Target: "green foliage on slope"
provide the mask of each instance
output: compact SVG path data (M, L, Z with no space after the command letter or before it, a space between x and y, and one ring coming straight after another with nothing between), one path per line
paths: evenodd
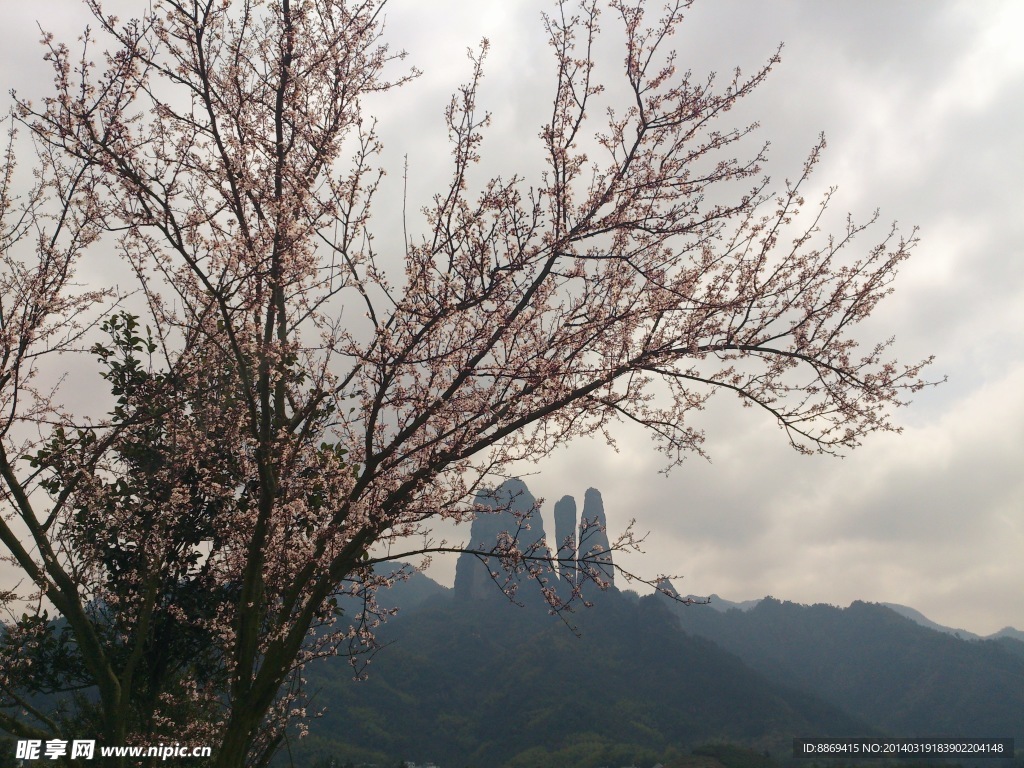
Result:
M806 606L767 598L750 611L677 611L685 631L715 642L773 680L801 688L896 736L1003 736L1024 740L1024 645L1012 639L968 641L918 625L884 606L857 601L845 609L827 605Z
M359 763L369 754L441 765L522 768L552 766L652 765L711 741L730 741L762 749L785 750L796 733L843 734L868 732L868 727L814 697L771 683L707 641L683 634L673 616L654 598L632 600L613 592L599 596L597 607L572 615L579 636L539 606L512 607L496 591L493 599L462 603L441 595L389 624L380 639L391 643L372 664L366 682L352 682L350 669L342 663L323 664L307 673L315 705L328 707L324 717L313 726L314 737L296 747L307 755L330 754Z

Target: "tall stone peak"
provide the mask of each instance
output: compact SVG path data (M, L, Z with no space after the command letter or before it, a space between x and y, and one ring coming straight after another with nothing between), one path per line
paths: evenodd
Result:
M516 539L520 551L524 553L545 537L542 519L535 498L521 479L511 477L496 488L480 490L473 501L478 511L471 525L468 548L486 552L495 547L501 534L506 533ZM499 571L498 583L503 582L505 577L494 557L485 566L476 555L463 553L457 562L454 590L457 599L476 599L495 595L497 588L488 571ZM529 599L530 595L520 594L521 598ZM523 592L530 592L524 586Z
M574 561L576 556L577 509L575 500L572 496L566 495L556 502L554 508L555 534L556 538L552 546L558 559L562 561ZM571 586L575 583L575 568L573 564L566 563L559 568L561 581Z
M576 498L565 495L554 504L555 539L546 541L543 523L535 498L521 479L515 478L505 481L496 488L479 490L474 500L478 513L472 523L467 547L482 553L492 551L504 533L516 539L520 551L525 552L536 547L543 538L547 546L545 555L559 559L557 583L559 594L567 600L579 584L591 600L598 593L592 584L588 586L579 583L581 569L591 568L599 579L614 586L614 569L602 496L596 488L590 488L585 492L582 515L578 515ZM491 556L485 566L480 556L464 553L457 560L454 593L458 600L472 600L493 597L498 589L490 575L491 570L499 572L498 583L504 583L506 577L496 557ZM541 597L539 589L522 578L516 599L530 602Z
M588 564L597 571L601 579L614 586L614 570L609 538L607 534L607 520L601 494L596 488L588 488L585 493L578 545L578 558L587 560Z

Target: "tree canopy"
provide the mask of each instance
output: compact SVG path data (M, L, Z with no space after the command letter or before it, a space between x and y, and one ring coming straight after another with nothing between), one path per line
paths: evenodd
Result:
M731 392L779 422L797 451L843 452L873 431L894 429L890 412L922 383L922 363L898 364L885 341L862 346L854 330L886 295L916 239L889 229L859 254L848 253L874 218L826 236L817 231L831 192L807 214L801 189L825 145L815 145L796 181L774 191L761 170L766 144L740 157L755 126L723 127L723 115L767 78L778 54L750 76L699 80L680 70L667 44L687 5L678 1L651 22L642 3L557 3L543 22L551 53L550 117L538 133L544 173L474 182L490 117L476 108L488 43L471 56L470 75L444 112L451 142L451 175L424 209L426 231L407 236L401 253L379 253L372 235L382 147L363 99L372 93L396 100L415 73L385 44L379 0L156 0L141 17L124 22L105 14L98 0L85 0L96 20L78 52L48 35L43 39L54 90L36 102L16 96L15 117L39 147L34 186L18 191L13 137L0 187L0 473L3 503L0 539L23 579L5 598L16 613L35 605L9 627L0 672L0 725L21 737L56 737L86 726L107 744L190 740L215 745L219 767L264 764L289 720L303 719L300 668L313 658L372 641L380 555L451 550L429 538L433 521L469 519L476 489L582 435L612 434L617 421L648 427L670 464L701 448L702 433L689 420L714 392ZM39 371L53 354L97 360L113 398L107 416L68 412ZM625 102L611 105L592 58L602 11L623 34ZM53 715L32 704L56 685L31 666L34 656L65 667L64 690L95 689L70 713ZM135 286L77 286L76 268L115 249ZM358 597L360 620L334 624L343 595ZM507 568L526 568L513 538L501 555Z

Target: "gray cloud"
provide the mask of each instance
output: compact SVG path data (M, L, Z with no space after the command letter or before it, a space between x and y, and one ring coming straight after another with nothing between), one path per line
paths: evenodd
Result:
M1024 629L1024 482L1024 270L1023 174L1024 56L1016 39L1024 14L1016 2L847 2L719 0L697 4L675 42L682 66L726 76L734 63L751 72L785 40L784 61L763 88L726 117L730 124L761 120L760 138L772 140L770 172L777 181L796 174L820 130L826 131L830 147L812 182L816 191L839 185L833 224L850 212L863 219L880 206L882 221L920 226L922 241L890 299L865 326L866 338L897 336L896 352L909 360L935 353L937 372L950 374L949 384L917 394L915 405L898 413L905 434L877 436L845 460L795 456L774 424L724 396L694 421L707 431L711 464L696 457L666 477L647 435L629 426L619 430L619 453L597 440L582 441L530 470L530 490L552 503L566 492L581 498L587 486L600 487L613 530L635 516L640 530L651 530L644 557L623 561L637 572L684 574L680 589L744 599L770 594L793 600L842 604L857 599L910 603L934 620L987 634L1011 623ZM463 52L486 35L493 41L480 106L494 113L480 172L534 176L543 168L537 137L551 94L550 57L534 0L473 5L449 0L429 5L389 5L388 34L426 74L396 96L371 102L387 145L383 162L391 174L381 200L400 200L403 157L410 161L410 210L417 210L448 178L442 111L450 93L471 71ZM0 47L5 81L23 92L45 92L50 76L38 60L33 5L8 9ZM81 24L76 2L49 2L44 24L69 34ZM397 229L399 205L378 208L381 231ZM609 47L601 49L603 71L614 74L622 58ZM450 580L455 560L437 563L433 574Z

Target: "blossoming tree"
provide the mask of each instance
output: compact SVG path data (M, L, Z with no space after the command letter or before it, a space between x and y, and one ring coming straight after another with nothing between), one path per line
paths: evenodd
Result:
M18 99L15 110L42 153L36 188L17 198L11 153L4 164L0 360L2 542L23 579L5 598L10 606L36 605L8 627L0 671L0 725L19 736L68 737L86 727L106 744L191 739L216 744L217 766L260 764L274 751L284 721L303 714L295 692L302 663L335 650L340 636L368 641L366 621L335 633L312 630L331 622L345 593L365 598L382 578L370 569L389 545L429 536L431 521L468 519L474 490L522 460L539 460L559 445L630 420L650 429L671 464L700 449L702 435L689 420L714 392L731 392L776 420L799 452L853 449L868 432L893 429L890 410L918 386L921 364L897 365L882 344L860 347L853 331L885 295L914 242L890 229L875 246L847 257L852 242L874 219L824 238L816 229L829 197L801 218L801 188L825 144L814 147L798 181L773 192L761 175L764 147L737 159L752 129L720 127L720 117L765 79L778 56L751 76L695 82L664 49L687 4L678 1L651 23L641 3L609 2L604 12L624 31L623 104L609 104L591 53L599 33L597 0L557 5L544 24L553 56L552 109L537 141L547 165L542 175L469 183L489 119L475 108L486 41L447 111L452 174L424 211L426 230L395 253L377 252L370 230L380 144L363 97L390 94L412 76L383 43L379 0L156 0L146 16L123 24L86 0L97 21L80 54L46 36L56 91L38 103ZM62 353L99 361L113 399L105 418L66 412L33 375L48 356ZM75 288L75 266L114 244L137 285L127 310L113 308L111 291ZM32 693L94 689L72 713L52 714L33 706ZM427 539L408 548L426 553L450 549ZM523 565L512 543L505 564Z

